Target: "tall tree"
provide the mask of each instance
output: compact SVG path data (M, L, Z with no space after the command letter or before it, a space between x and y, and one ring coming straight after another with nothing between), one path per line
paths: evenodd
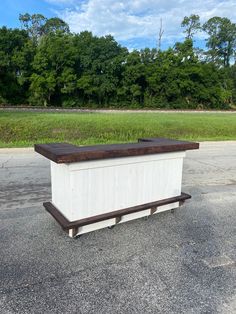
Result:
M51 18L46 20L45 24L43 25L42 30L43 34L55 33L56 32L69 33L70 31L68 24L61 19L56 17L55 18Z
M146 86L145 70L145 66L142 62L141 56L139 51L132 51L127 57L124 69L122 83L122 87L118 90L119 94L123 99L123 101L130 103L135 106L144 106L144 94Z
M21 14L19 15L19 19L22 25L22 26L28 33L31 38L36 41L42 36L43 32L43 28L47 19L41 14L33 14L31 15L27 13L23 14Z
M203 25L203 29L209 36L206 41L207 46L209 50L206 55L210 56L210 60L215 63L227 67L230 65L231 58L234 56L236 47L236 24L231 22L228 18L214 17L210 19Z
M75 45L80 59L77 63L77 72L79 76L77 85L80 93L83 95L83 101L88 101L100 105L105 105L115 100L117 91L120 85L122 71L126 56L128 52L117 43L112 36L97 37L92 35L92 33L85 31L75 36Z
M200 30L201 28L200 19L199 15L192 14L192 15L188 16L190 17L185 16L181 24L181 26L185 28L184 32L186 33L186 39L192 39L194 34Z
M14 103L23 102L25 99L25 91L19 83L18 79L21 75L21 71L22 67L19 63L19 57L24 48L28 41L28 36L26 32L22 30L16 29L7 29L5 26L0 29L0 102L7 101L5 102ZM30 59L27 60L30 62Z
M34 59L32 64L34 72L32 74L30 79L31 83L30 88L31 100L34 104L47 106L48 105L53 105L56 100L59 104L61 101L61 96L64 94L70 95L76 88L76 75L74 69L76 53L73 43L73 37L69 34L54 33L44 36L38 45Z

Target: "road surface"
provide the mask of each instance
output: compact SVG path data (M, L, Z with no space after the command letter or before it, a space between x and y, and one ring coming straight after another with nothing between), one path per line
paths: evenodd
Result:
M112 229L105 229L84 235L75 240L69 238L43 208L42 202L50 200L50 184L49 161L34 153L32 149L0 149L0 310L1 314L24 313L84 313L88 314L171 313L236 313L236 142L203 142L199 151L188 151L184 164L183 191L192 194L192 199L173 213L167 212L119 225Z

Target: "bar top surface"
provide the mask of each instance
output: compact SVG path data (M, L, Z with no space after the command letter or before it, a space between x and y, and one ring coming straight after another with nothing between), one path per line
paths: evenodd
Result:
M184 141L175 140L162 138L142 138L144 139L139 139L137 143L114 144L110 144L89 146L78 146L67 143L34 144L35 151L47 158L57 163L68 163L84 161L104 159L144 155L164 153L182 151L194 149L199 149L199 143Z

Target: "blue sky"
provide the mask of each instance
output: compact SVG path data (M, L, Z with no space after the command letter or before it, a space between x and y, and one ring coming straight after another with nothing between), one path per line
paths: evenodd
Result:
M163 50L178 40L183 40L184 35L180 26L183 17L192 13L200 15L202 23L213 16L227 17L236 23L236 0L200 0L196 1L182 0L121 0L117 1L113 0L0 0L0 26L19 27L18 17L20 13L40 13L48 17L58 16L66 21L73 32L79 32L85 30L89 30L99 36L108 34L112 34L117 41L131 49L149 47L155 47L160 25L160 21L162 18L164 31L162 45ZM200 33L195 35L195 42L196 46L204 46L204 34Z

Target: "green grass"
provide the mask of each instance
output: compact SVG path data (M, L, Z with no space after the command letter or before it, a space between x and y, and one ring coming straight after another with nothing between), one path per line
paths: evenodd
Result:
M117 113L113 114L109 113L53 113L0 111L0 147L24 147L31 146L35 143L60 142L68 142L78 144L115 143L136 141L140 137L164 137L199 141L210 140L236 140L236 113L216 113L218 114L210 113Z

